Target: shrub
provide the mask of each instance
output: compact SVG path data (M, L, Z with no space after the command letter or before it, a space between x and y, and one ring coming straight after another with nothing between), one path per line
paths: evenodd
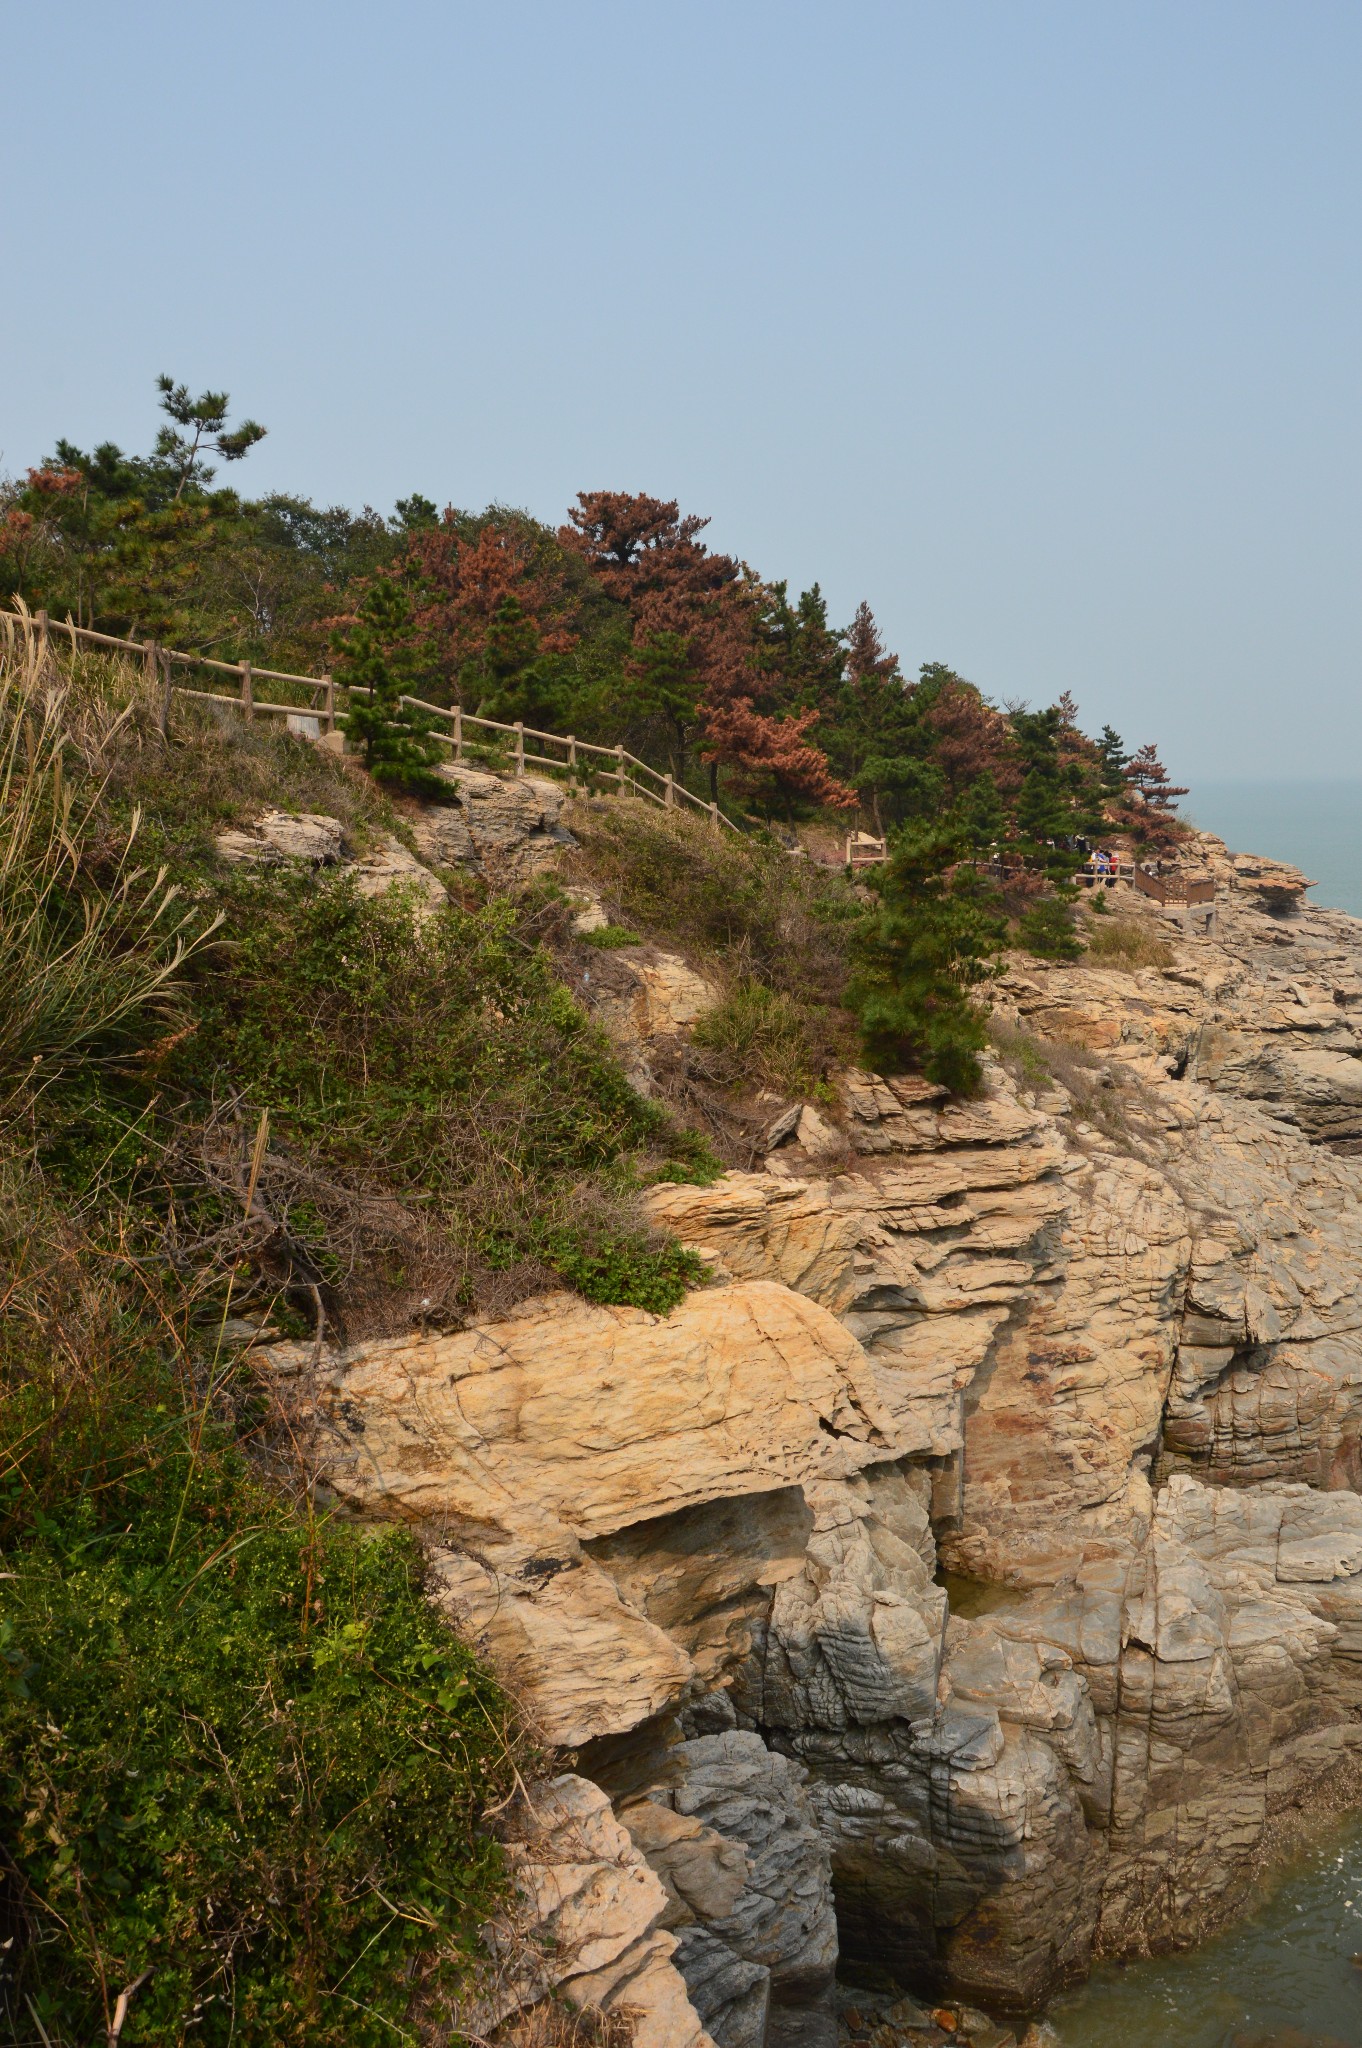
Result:
M1059 961L1073 960L1080 957L1083 949L1075 933L1073 906L1054 893L1039 898L1021 917L1018 928L1019 940L1025 949L1040 958Z
M312 1166L355 1190L388 1187L439 1227L454 1258L436 1314L477 1295L478 1277L524 1267L524 1291L536 1291L552 1271L597 1298L673 1305L683 1292L682 1265L637 1223L631 1186L654 1156L686 1157L697 1146L629 1085L603 1036L555 977L549 956L527 935L518 906L500 897L470 911L452 904L430 917L397 893L368 902L347 878L269 874L236 876L226 898L232 950L213 974L199 973L192 989L200 1027L168 1070L190 1096L235 1092L269 1114L278 1138Z
M614 923L607 923L581 935L587 945L604 950L612 950L642 944L641 936L624 926Z
M819 1086L820 1078L813 1066L805 1013L789 995L749 979L740 983L713 1009L700 1018L693 1031L693 1042L728 1056L748 1082L758 1082L788 1093L810 1092Z
M233 1450L185 1409L177 1381L151 1359L135 1367L86 1350L79 1381L6 1376L0 1460L0 1819L9 1858L3 1910L14 1944L0 1992L15 2040L35 2015L53 2042L102 2039L119 1990L136 1984L122 2041L227 2043L386 2044L418 2003L447 2001L462 1980L475 1927L500 1890L499 1859L477 1823L509 1778L504 1703L422 1594L422 1561L410 1540L300 1518L252 1477ZM69 1420L46 1431L54 1397L65 1402ZM43 1444L36 1470L26 1466L36 1424Z
M1112 917L1090 927L1085 935L1088 957L1096 964L1131 973L1142 967L1164 968L1174 965L1175 954L1160 935L1135 919L1120 919Z

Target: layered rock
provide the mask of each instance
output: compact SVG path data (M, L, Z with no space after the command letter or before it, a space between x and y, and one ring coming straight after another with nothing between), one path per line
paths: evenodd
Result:
M400 886L425 913L447 902L447 891L436 875L392 833L376 833L358 854L347 849L341 820L324 814L289 813L269 808L254 819L246 829L234 829L218 834L215 843L220 858L235 866L276 867L286 863L301 863L313 868L338 868L350 874L359 893L366 898L381 896Z
M716 2048L700 2022L673 1959L678 1943L667 1927L671 1896L614 1817L604 1793L582 1778L564 1773L523 1796L503 1831L514 1891L511 1904L483 1935L490 1958L457 2016L462 2031L482 2039L511 2014L527 2014L549 1997L590 2012L627 2018L632 2048Z
M433 867L466 867L503 886L524 881L554 865L563 849L575 843L560 817L567 793L562 783L540 776L507 777L449 762L437 771L449 790L446 802L420 805L411 822L417 852Z
M1218 887L1215 935L1190 938L1124 888L1113 905L1166 937L1173 964L1130 973L1016 960L998 993L1005 1018L1052 1048L1053 1080L1028 1088L994 1065L980 1101L955 1104L920 1082L848 1073L835 1110L796 1105L773 1120L763 1169L651 1193L652 1218L706 1256L714 1279L666 1320L554 1296L458 1336L390 1341L328 1359L315 1393L330 1434L329 1483L360 1510L412 1518L429 1532L440 1595L505 1676L549 1741L575 1750L659 1880L658 1919L718 2048L831 2041L830 1971L889 1970L906 1985L1029 2010L1091 1957L1193 1939L1246 1892L1278 1815L1346 1786L1362 1732L1362 1310L1362 1178L1348 1153L1361 1060L1348 1015L1362 989L1362 925L1302 906L1288 876L1202 840L1195 851ZM649 1043L684 1030L703 1000L665 957L625 950L617 1022L646 1065ZM278 1348L277 1369L306 1373L311 1351Z

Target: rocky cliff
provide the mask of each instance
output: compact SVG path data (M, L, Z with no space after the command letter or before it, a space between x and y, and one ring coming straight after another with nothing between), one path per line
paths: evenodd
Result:
M367 1344L315 1362L308 1347L274 1349L273 1369L308 1386L324 1420L328 1485L357 1511L412 1520L430 1539L441 1597L574 1769L551 1796L596 1845L557 1864L596 1870L604 1920L557 1969L568 1990L639 2013L640 2043L820 2048L837 2040L835 1976L1026 2015L1091 1959L1194 1940L1239 1903L1293 1814L1347 1797L1362 1744L1362 1177L1362 923L1306 904L1300 876L1200 839L1193 854L1217 885L1215 931L1190 937L1122 885L1111 905L1169 940L1171 965L1128 972L1017 959L995 992L1001 1049L980 1100L955 1103L921 1082L847 1071L830 1102L777 1114L760 1168L650 1195L654 1216L708 1261L713 1279L667 1318L548 1296L491 1325ZM626 947L599 991L603 1013L639 1079L703 1008L706 984L684 961ZM541 803L530 828L547 849L560 827ZM488 793L469 790L467 832L477 841Z

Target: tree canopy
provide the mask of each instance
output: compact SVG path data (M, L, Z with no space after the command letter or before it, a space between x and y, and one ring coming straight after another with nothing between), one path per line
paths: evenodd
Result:
M670 499L628 490L584 490L556 528L509 505L463 510L414 490L386 516L275 492L251 500L220 481L215 464L241 465L266 431L249 417L233 425L230 395L160 376L156 388L163 419L145 456L106 441L87 451L63 439L45 461L0 489L0 593L83 623L224 657L319 672L339 645L352 663L399 678L401 694L630 749L706 796L773 818L852 813L882 834L949 816L973 857L1005 848L1008 860L1061 889L1082 854L1077 843L1117 824L1154 848L1170 843L1179 795L1152 744L1131 754L1111 727L1088 739L1068 697L1041 708L1003 707L942 661L906 675L863 599L846 625L835 624L819 584L799 592L708 544L708 520ZM390 726L365 747L409 749L423 739Z

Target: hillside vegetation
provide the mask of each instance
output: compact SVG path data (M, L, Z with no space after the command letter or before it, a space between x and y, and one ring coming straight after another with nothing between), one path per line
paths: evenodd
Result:
M0 658L0 1829L0 2006L8 2039L54 2048L87 2043L328 2044L442 2039L506 1876L487 1825L531 1750L508 1701L428 1605L420 1544L344 1521L316 1495L311 1418L272 1383L257 1343L275 1335L315 1347L419 1327L451 1330L553 1288L666 1316L707 1275L704 1261L643 1221L642 1190L759 1161L773 1110L807 1098L835 1108L835 1073L860 1056L967 1092L979 1084L984 986L1009 942L1061 959L1081 953L1072 882L1087 835L1124 831L1148 849L1177 844L1172 788L1155 753L1082 734L1073 703L1005 710L940 663L905 678L865 605L838 630L816 586L798 597L702 541L704 522L643 494L584 492L560 529L498 506L476 515L409 497L390 519L217 489L203 452L244 461L262 430L162 379L168 422L149 457L69 446L0 494L0 596L191 649L337 673L371 692L350 715L348 759L181 697L167 723L138 666L50 652L20 631ZM451 798L410 694L631 747L722 806L742 830L581 793L558 875L504 890L450 869L438 907L416 887L365 893L355 863L409 840L419 805ZM642 1095L580 997L594 968L646 942L681 950L719 998ZM227 862L217 841L271 809L338 821L338 864ZM1090 918L1083 935L1104 964L1133 969L1158 957L1141 929ZM828 851L856 823L890 836L886 864L857 879ZM609 921L581 931L572 886L591 888Z
M212 835L270 804L328 812L357 850L396 821L377 786L303 743L187 710L163 739L139 671L88 661L38 664L33 641L0 669L0 1272L0 1808L5 2038L75 2048L120 2023L122 2042L366 2043L438 2033L504 1879L480 1816L507 1795L524 1740L498 1690L427 1605L419 1546L339 1522L313 1495L308 1420L282 1406L249 1347L259 1331L324 1339L430 1320L447 1327L548 1285L665 1311L702 1272L698 1260L637 1222L635 1192L651 1178L715 1172L705 1146L635 1092L554 968L561 903L468 890L431 916L400 892L366 901L348 876L225 867Z

